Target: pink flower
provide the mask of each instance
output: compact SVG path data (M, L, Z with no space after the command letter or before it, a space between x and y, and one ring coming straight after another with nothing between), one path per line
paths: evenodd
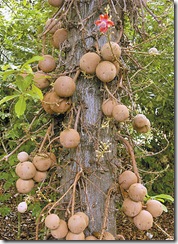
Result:
M104 14L100 15L100 19L95 22L96 25L99 26L100 30L100 32L104 33L107 32L107 31L109 27L114 26L114 22L110 20L108 14L102 15Z

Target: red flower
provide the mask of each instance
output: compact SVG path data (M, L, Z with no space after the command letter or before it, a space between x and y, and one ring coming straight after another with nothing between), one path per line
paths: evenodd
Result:
M100 30L100 32L104 32L103 33L107 32L108 28L112 26L114 26L114 22L110 20L108 14L102 15L104 14L100 15L100 19L95 22L96 25L99 26Z

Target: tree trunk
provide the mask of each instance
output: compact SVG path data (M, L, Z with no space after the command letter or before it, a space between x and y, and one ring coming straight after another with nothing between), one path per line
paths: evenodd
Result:
M101 105L104 97L109 98L103 87L103 83L96 78L96 76L88 77L81 73L76 82L78 88L72 98L75 107L74 118L70 126L74 128L77 111L80 107L81 111L77 125L77 130L80 134L81 138L81 142L77 149L66 150L65 165L67 161L67 166L64 166L63 177L60 185L64 185L62 193L66 192L73 182L77 173L82 169L81 176L77 183L75 199L75 208L74 212L83 211L88 215L90 220L89 225L86 231L86 235L89 235L93 232L101 232L103 228L116 236L115 194L116 186L115 187L116 175L115 171L117 159L117 143L114 139L116 129L115 126L108 126L104 123L108 119L102 114ZM79 60L87 51L96 51L95 44L97 35L99 47L108 41L106 35L100 35L99 29L94 23L99 17L99 13L105 13L106 1L90 0L92 1L75 1L67 16L68 22L69 36L68 41L70 51L67 52L65 57L66 67L69 72L75 70L79 64ZM101 152L103 144L108 148L100 159L97 150ZM71 192L66 196L65 201L70 202L73 193ZM112 86L117 83L112 82Z

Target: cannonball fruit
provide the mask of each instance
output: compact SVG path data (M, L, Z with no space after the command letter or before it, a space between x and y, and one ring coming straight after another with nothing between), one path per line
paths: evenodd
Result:
M136 227L140 230L146 230L150 229L153 225L153 218L151 214L149 212L145 210L141 210L139 214L133 218L133 221Z
M68 148L73 148L77 147L80 142L80 136L78 132L74 129L66 129L60 133L60 142L63 147Z
M22 179L26 180L30 179L34 177L36 173L36 169L32 162L28 161L23 162L19 163L18 163L15 170L16 174Z
M42 90L49 86L50 83L49 82L47 78L47 75L42 71L36 71L38 72L34 73L34 80L35 84L38 88Z
M33 178L34 181L37 182L41 182L45 180L47 176L47 172L45 171L36 171L36 173L34 177Z
M57 31L61 26L61 22L57 19L55 19L51 18L47 20L45 25L45 29L49 28L47 29L49 29L49 33L54 34L56 30Z
M35 157L33 159L33 163L37 170L40 171L47 171L50 167L52 163L52 161L50 157L49 153L42 153L35 155Z
M76 234L69 231L66 237L66 240L85 240L85 236L83 232Z
M127 216L132 217L136 216L142 209L142 203L140 202L136 202L132 200L129 198L125 198L123 202L123 203L122 207L123 211Z
M112 115L116 121L121 122L122 122L126 121L129 117L129 112L128 108L124 105L123 104L119 104L115 106L114 107L112 113Z
M20 202L17 207L18 212L22 213L26 212L27 208L27 203L25 202Z
M28 193L33 189L34 185L34 181L32 179L26 180L24 180L20 178L16 181L16 187L18 192L21 193L25 194Z
M46 93L43 98L42 102L42 106L47 113L50 114L54 114L55 113L50 106L51 102L51 97L53 96L52 93L54 92L51 91L47 93Z
M65 238L68 232L68 229L67 224L64 220L60 219L59 226L55 229L51 230L51 234L54 238L59 239Z
M54 85L54 90L57 95L61 97L68 97L72 96L75 91L76 87L75 83L71 77L67 76L60 76L59 78L55 80Z
M84 239L87 240L98 240L95 236L89 235L91 236L88 236Z
M85 72L87 74L91 74L91 75L95 74L97 65L98 65L101 60L100 56L94 52L89 52L85 54L80 58L80 60L79 65L81 70Z
M21 162L27 161L29 157L28 153L27 153L23 151L19 153L18 152L17 159Z
M115 66L112 62L108 61L102 61L97 65L96 70L96 75L98 78L99 79L103 82L109 82L113 80L115 78L116 74L117 70L116 72L116 68Z
M50 229L53 230L58 228L60 223L60 219L57 214L49 214L45 219L45 226Z
M115 65L116 69L116 74L117 76L120 70L120 65L118 61L117 60L112 63Z
M115 240L115 237L109 232L105 231L103 236L102 240Z
M84 231L86 227L86 221L83 216L74 214L74 215L71 216L68 221L68 227L71 232L75 234L78 234Z
M128 194L130 198L134 201L141 201L141 203L144 199L147 193L147 189L146 188L143 184L139 183L135 183L131 185L128 190Z
M138 132L143 133L147 133L150 129L150 122L146 117L145 115L141 114L137 114L133 119L132 124L134 129Z
M146 204L146 210L151 213L151 214L153 217L157 217L161 215L163 211L163 209L162 204L158 201L153 199L149 199Z
M102 103L101 109L102 107L102 111L104 114L105 115L108 117L112 117L112 113L113 109L117 104L117 101L114 99L110 98L106 100Z
M57 159L54 153L52 151L51 153L50 151L49 156L52 162L51 167L55 165L57 163Z
M77 215L81 216L85 219L86 225L87 227L89 223L89 217L83 212L76 212L75 215Z
M128 170L125 171L121 174L119 176L119 180L118 178L120 186L124 189L127 190L133 183L137 183L137 176L132 171Z
M38 65L39 67L42 71L47 73L53 71L56 67L56 63L54 58L50 55L43 55L43 57L44 59L39 61Z
M71 105L71 99L69 98L62 98L57 95L53 90L50 94L50 98L47 98L51 101L49 102L50 108L55 112L53 113L62 114L66 112L70 109Z
M109 42L107 43L106 43L102 46L101 51L101 55L104 60L110 61L112 62L118 59L119 57L120 59L121 53L121 49L119 45L115 42Z
M66 40L67 40L68 34L67 30L63 28L59 28L61 29L56 30L54 34L53 33L52 41L52 45L56 48L58 49L61 44Z
M51 6L56 7L61 7L64 1L65 0L48 0L48 2Z

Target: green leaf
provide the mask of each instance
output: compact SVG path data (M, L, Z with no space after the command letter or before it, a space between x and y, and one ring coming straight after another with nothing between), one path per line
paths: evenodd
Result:
M20 75L17 75L16 82L15 82L21 92L25 92L29 86L30 86L33 81L33 76L32 74L28 74L25 78Z
M167 208L163 203L162 206L164 212L168 212L168 209Z
M158 198L164 199L169 201L174 202L174 198L172 196L165 194L160 194L153 197L157 199Z
M39 61L44 59L44 57L40 56L35 56L33 57L27 61L21 66L24 67L28 64L32 64L31 63Z
M24 83L24 79L21 75L17 75L15 83L20 91L23 92L25 90L23 85Z
M33 84L32 85L32 93L33 91L34 95L37 95L37 98L41 100L43 99L43 94L41 90L36 86Z
M18 72L18 70L8 70L6 71L1 73L4 81L6 80L8 76L14 74Z
M4 72L5 71L10 68L10 65L8 64L4 65L2 65L1 68Z
M0 99L0 105L1 105L6 102L11 100L19 96L19 94L15 94L17 95L12 95L4 97L1 101Z
M24 97L25 96L20 96L16 104L15 105L15 111L17 115L18 119L21 115L23 115L26 109L26 101Z

